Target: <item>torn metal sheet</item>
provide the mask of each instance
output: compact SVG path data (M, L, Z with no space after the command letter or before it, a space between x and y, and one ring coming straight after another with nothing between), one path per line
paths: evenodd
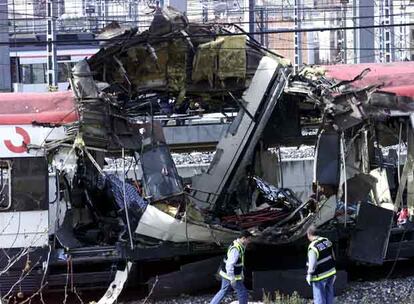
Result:
M410 154L409 154L403 168L403 170L401 174L401 178L395 200L394 204L397 209L401 207L403 202L403 193L406 187L407 182L409 173L412 172L414 165L414 160Z
M192 79L194 82L198 82L202 80L207 80L212 87L213 85L214 76L217 76L222 81L229 78L245 79L246 75L246 38L243 36L228 36L224 37L221 37L216 40L199 45L193 60L193 68Z
M379 265L383 263L386 254L394 213L393 211L378 207L368 203L361 203L360 206L357 219L357 224L354 232L352 236L349 250L350 258L355 261Z
M379 204L381 206L384 204L392 204L393 206L393 202L391 196L390 190L387 173L387 170L379 168L378 168L371 171L370 175L374 177L377 181L375 184L373 191L375 192L374 196L376 200Z
M213 288L218 287L218 281L212 279L216 273L218 265L222 262L222 256L217 256L215 257L188 264L181 267L179 271L177 271L165 274L152 278L148 281L147 286L152 290L151 295L151 299L169 298L177 294L195 294Z
M260 59L271 52L263 48L253 41L247 40L245 35L230 36L226 35L219 35L227 32L226 26L213 26L209 24L195 24L188 22L187 17L171 8L155 9L154 18L150 27L147 31L140 33L131 29L107 42L106 47L90 58L88 62L97 81L106 82L111 85L106 92L117 92L125 100L127 96L131 99L141 100L147 92L176 95L177 103L181 103L185 97L192 97L196 96L210 102L223 102L223 97L230 89L238 98L247 87L256 70ZM115 25L113 30L116 34L119 30ZM120 43L124 37L127 44Z
M282 188L278 188L266 182L260 178L255 176L253 179L255 183L258 190L262 193L264 198L269 201L274 203L278 202L283 199L284 200L284 204L289 205L290 208L295 208L301 205L301 201L295 197L294 193L292 193L290 189Z
M321 226L326 223L333 219L335 216L336 211L337 207L337 200L336 196L332 196L320 203L321 207L320 206L316 214L313 224L317 227Z
M114 38L126 34L131 29L123 27L118 23L119 22L113 21L104 27L101 31L96 37L97 40L105 40Z
M111 304L117 301L118 298L121 293L128 278L129 273L132 267L132 262L127 262L126 266L124 270L119 270L116 272L114 280L110 283L108 288L105 294L97 303L98 304Z
M193 178L193 188L196 189L194 193L196 201L214 205L219 197L223 199L234 190L242 176L246 176L246 167L250 160L254 152L255 147L266 124L275 106L279 99L286 82L287 70L281 63L269 57L264 57L261 61L257 72L243 98L246 103L246 109L256 118L253 120L247 115L243 115L243 109L239 112L238 116L242 116L235 134L231 134L231 126L228 134L223 137L216 148L223 151L222 155L217 153L207 173ZM219 194L221 195L209 195L210 193ZM257 96L263 96L259 99Z
M72 83L73 87L72 89L75 93L77 98L98 98L98 89L94 80L89 64L85 60L81 60L73 67L72 71L73 77L73 81Z
M369 199L368 195L378 182L376 178L369 174L365 174L361 173L347 179L347 196L348 202L353 203L357 203L362 201L366 201Z

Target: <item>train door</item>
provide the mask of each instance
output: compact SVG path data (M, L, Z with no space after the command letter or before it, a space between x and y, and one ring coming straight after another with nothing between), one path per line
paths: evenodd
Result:
M26 126L9 126L1 125L0 130L0 294L5 298L16 291L31 292L37 288L42 280L43 271L43 263L46 259L49 251L49 224L48 163L42 150L34 150L29 153L27 146L31 144L40 144L42 139L36 139L37 134L33 134L33 128ZM21 281L22 269L25 269L25 279Z
M0 159L0 278L0 293L5 297L16 292L32 292L41 286L43 270L43 263L47 258L49 250L48 244L49 240L48 231L48 187L47 178L48 174L46 157L20 157L18 158ZM18 280L24 272L25 280Z

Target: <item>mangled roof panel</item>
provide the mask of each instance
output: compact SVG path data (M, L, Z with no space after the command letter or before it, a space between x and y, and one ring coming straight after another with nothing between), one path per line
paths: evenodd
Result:
M4 125L21 124L30 124L34 123L45 124L63 124L75 122L78 118L76 109L74 96L72 91L66 91L64 92L42 93L2 93L0 96L0 102L2 106L0 108L0 124Z
M90 58L88 62L96 80L111 84L111 88L107 89L108 92L122 92L132 99L137 96L151 92L172 94L178 97L178 102L188 95L205 96L210 94L209 98L218 97L218 101L230 91L238 96L247 88L261 58L271 53L252 40L247 40L242 30L230 27L205 24L188 23L187 18L170 9L157 11L151 26L148 30L141 33L131 30L110 39L102 50Z

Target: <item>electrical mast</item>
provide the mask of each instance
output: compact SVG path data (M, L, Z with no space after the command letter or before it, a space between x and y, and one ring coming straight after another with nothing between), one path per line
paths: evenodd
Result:
M49 91L58 91L57 82L57 64L56 43L56 24L55 9L55 5L54 0L47 0L47 82Z

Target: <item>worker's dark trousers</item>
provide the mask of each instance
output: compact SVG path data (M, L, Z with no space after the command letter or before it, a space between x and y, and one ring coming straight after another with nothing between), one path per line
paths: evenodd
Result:
M314 282L312 282L314 304L333 304L334 302L334 280L335 276L332 276L328 278L320 281Z
M222 283L221 288L214 297L211 301L210 304L220 304L223 299L229 292L232 288L233 289L236 291L239 303L240 304L247 304L248 302L248 292L242 280L238 280L237 279L235 288L233 288L232 287L229 280L222 278Z

